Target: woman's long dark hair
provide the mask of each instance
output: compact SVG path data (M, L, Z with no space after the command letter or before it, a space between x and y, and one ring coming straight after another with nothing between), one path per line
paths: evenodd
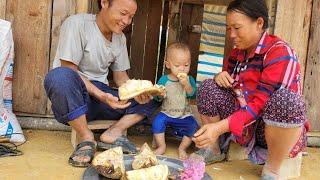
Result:
M257 20L259 17L263 18L264 22L262 29L267 29L269 25L268 21L269 17L268 13L268 9L266 5L265 0L233 0L228 6L227 11L233 11L241 13L249 17L253 20Z

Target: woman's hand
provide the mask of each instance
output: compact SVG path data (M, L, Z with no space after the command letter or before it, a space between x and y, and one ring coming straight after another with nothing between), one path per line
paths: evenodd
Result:
M145 104L149 102L152 98L152 96L147 93L146 93L139 95L135 97L134 96L135 101L139 103L140 104Z
M120 101L118 97L116 97L109 93L103 93L101 99L105 101L102 102L104 102L114 109L124 109L128 107L132 103L125 101Z
M211 123L203 125L194 135L195 136L191 139L195 142L197 148L204 148L208 147L213 144L218 140L219 136L223 134L224 133L229 131L229 127L228 120L226 119L223 120L215 123Z
M232 87L233 82L234 84L234 79L231 77L227 71L224 71L218 74L214 77L215 82L219 85L218 86L226 88L228 88Z

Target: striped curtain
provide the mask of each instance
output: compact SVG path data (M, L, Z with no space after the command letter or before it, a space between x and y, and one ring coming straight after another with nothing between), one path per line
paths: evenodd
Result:
M227 6L221 6L209 4L205 4L204 9L201 35L200 44L197 73L197 86L204 80L209 78L213 78L217 73L221 72L223 64L224 52L225 41L226 27L225 18L226 20L226 12Z

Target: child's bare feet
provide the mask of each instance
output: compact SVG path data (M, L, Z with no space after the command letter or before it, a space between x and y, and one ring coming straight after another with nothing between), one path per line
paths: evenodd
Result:
M165 153L166 147L167 146L160 146L153 152L157 155L163 155Z
M157 149L157 144L155 140L155 138L153 138L152 142L152 146L151 147L155 149L156 147Z
M179 159L184 160L188 158L188 155L186 151L184 150L186 149L183 149L179 148L178 151L178 155Z

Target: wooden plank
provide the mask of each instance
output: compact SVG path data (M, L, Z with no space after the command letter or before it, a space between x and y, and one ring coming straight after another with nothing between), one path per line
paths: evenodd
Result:
M149 0L140 0L138 4L138 9L134 18L133 22L133 26L131 42L131 50L130 54L131 60L131 68L129 71L129 76L132 78L142 79L143 77L144 61L145 47L146 43L147 21L149 9Z
M91 0L76 0L76 13L85 13L89 12L89 11L91 8Z
M6 0L0 0L0 19L5 19L6 9Z
M320 92L320 83L319 79L320 75L320 61L319 63L320 55L320 48L319 44L320 34L320 0L313 0L313 6L311 23L310 32L309 45L307 63L306 73L305 75L304 94L306 101L307 108L308 112L308 117L311 123L311 127L313 131L320 131Z
M51 34L50 61L50 69L52 69L52 65L56 52L59 38L60 34L60 28L64 20L69 16L75 14L76 8L76 1L74 0L67 0L69 1L61 0L55 0L53 1L52 18L52 25ZM47 108L47 114L53 114L52 110L51 109L51 103L52 102L48 101Z
M15 45L15 64L14 69L13 92L13 107L15 111L38 114L45 114L46 110L47 100L43 86L43 81L49 67L49 60L51 16L52 0L31 0L27 1L21 0L11 0L7 2L7 9L6 16L8 20L12 22L13 26L13 34Z
M179 15L180 9L179 2L175 1L171 1L169 5L168 25L168 35L167 44L171 44L171 43L176 41L177 40L177 36L178 28L177 29L179 19Z
M164 62L166 47L168 27L168 23L169 9L169 2L167 1L165 1L164 4L162 18L162 27L160 45L159 57L157 73L157 77L156 81L158 81L163 74L165 69Z
M53 1L52 20L51 41L50 63L50 69L52 68L52 64L55 56L59 38L60 34L60 28L64 20L71 15L75 14L76 10L76 4L75 0L67 0L69 1L61 0L55 0Z
M91 9L89 9L89 12L93 14L97 14L99 11L98 0L91 0Z
M303 83L307 53L308 45L309 31L311 12L312 4L312 0L296 0L293 4L291 0L278 0L277 8L275 25L274 34L285 40L287 42L296 50L301 66L301 78Z
M161 23L162 9L163 6L162 1L150 1L147 23L146 40L145 53L144 57L143 78L155 82L157 78L156 76L158 60L158 53L159 39L160 29Z

